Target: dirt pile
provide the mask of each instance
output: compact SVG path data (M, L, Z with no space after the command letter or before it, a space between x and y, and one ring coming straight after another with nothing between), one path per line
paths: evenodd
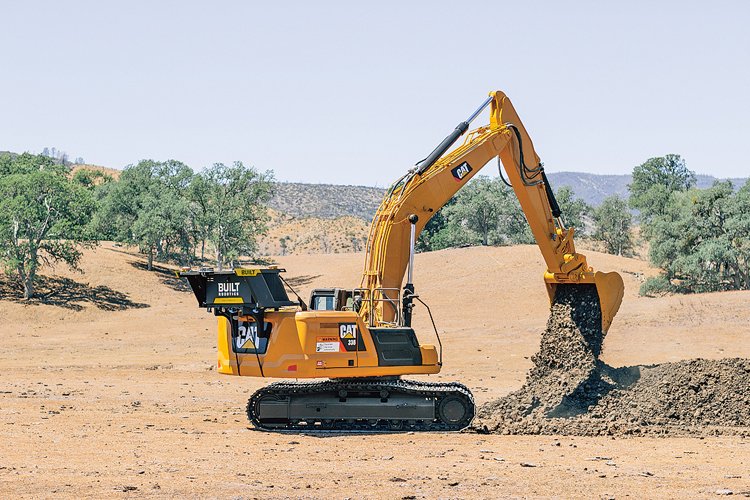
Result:
M698 359L660 365L613 368L599 361L604 335L601 329L601 315L595 287L586 285L560 286L538 353L532 357L533 365L522 388L504 397L487 403L480 408L473 427L478 431L505 434L633 435L655 434L750 434L750 360L737 358L717 360Z

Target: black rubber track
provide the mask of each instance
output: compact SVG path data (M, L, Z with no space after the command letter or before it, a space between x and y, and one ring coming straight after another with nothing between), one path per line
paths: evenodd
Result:
M460 431L470 425L475 413L474 397L467 387L459 383L433 383L409 380L359 379L339 379L319 382L277 382L260 389L253 394L247 403L247 417L257 429L276 432L363 432L367 433L388 432ZM312 422L276 422L267 425L258 418L257 407L260 400L266 396L292 397L296 395L319 394L339 394L339 391L346 391L349 395L386 391L390 394L400 394L431 398L435 398L435 418L431 421L401 419L396 416L390 419L367 420L337 419ZM441 420L440 405L443 399L461 400L467 407L466 415L458 423Z

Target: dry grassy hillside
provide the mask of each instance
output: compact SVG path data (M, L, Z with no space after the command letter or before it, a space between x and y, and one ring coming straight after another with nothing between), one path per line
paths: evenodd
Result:
M296 217L311 217L329 219L345 216L351 216L367 220L372 218L384 195L384 189L364 186L294 183L280 182L275 184L275 193L269 204L272 209Z
M344 216L331 219L308 217L299 218L269 210L270 218L268 233L259 238L259 255L315 254L342 253L363 251L367 242L369 223L359 218L351 216Z
M84 253L83 276L62 270L48 282L47 303L24 303L3 297L0 305L0 495L100 497L125 494L165 497L226 496L331 498L345 496L365 498L495 497L499 495L583 497L620 496L706 497L723 488L748 492L747 465L750 461L750 443L744 438L667 439L649 438L618 439L553 436L514 437L453 434L318 437L257 432L248 427L243 409L248 394L269 381L219 376L215 373L215 319L197 306L192 295L166 266L147 273L142 258L126 248L106 244ZM542 261L535 246L514 247L457 249L417 255L415 277L418 292L432 307L444 345L444 370L435 380L461 380L473 390L479 404L520 387L550 309L542 281ZM598 269L621 271L627 286L624 304L605 342L605 361L616 366L702 357L750 356L750 291L649 299L636 296L640 277L651 272L643 261L590 252L589 262ZM314 286L358 286L363 257L362 253L317 255L295 255L275 258L305 297ZM422 342L435 342L427 316L421 307L416 311L415 324ZM591 458L607 457L612 466Z
M84 164L74 164L71 168L71 173L74 175L77 171L82 170L88 170L102 173L103 174L111 176L114 180L118 180L122 172L121 170L96 165Z

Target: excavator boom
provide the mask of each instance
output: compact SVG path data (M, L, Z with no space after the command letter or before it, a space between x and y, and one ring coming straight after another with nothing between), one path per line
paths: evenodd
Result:
M368 241L366 260L361 286L372 294L386 295L400 289L407 266L414 253L410 252L413 242L432 216L494 157L500 159L547 266L544 279L551 302L558 284L596 284L602 311L602 328L606 332L619 308L625 287L619 274L596 272L589 266L584 255L576 252L574 242L574 228L566 228L553 193L529 135L509 99L503 92L495 91L469 119L463 122L427 157L389 189L374 218ZM396 309L388 306L387 299L359 311L370 321L376 324L393 322ZM490 106L490 124L468 132L464 143L449 153L445 152L469 129L469 124L486 106Z

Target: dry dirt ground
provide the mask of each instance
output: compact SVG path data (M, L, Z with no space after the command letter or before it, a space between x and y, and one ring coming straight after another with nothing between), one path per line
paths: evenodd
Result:
M197 308L194 299L168 271L147 273L140 258L126 249L107 244L85 254L84 276L58 271L73 281L48 281L48 290L65 284L65 289L47 297L50 304L26 304L0 299L0 497L105 497L152 496L294 498L711 497L730 492L750 496L750 439L741 437L629 438L455 434L403 434L318 437L257 432L248 426L243 411L247 396L265 381L219 376L213 369L215 361L214 317ZM445 345L445 370L436 379L462 381L472 389L479 405L521 387L547 318L549 306L541 279L542 262L535 247L530 247L456 249L417 256L415 278L420 294L433 308ZM621 271L627 286L625 301L605 341L602 359L614 367L703 358L750 357L750 292L652 298L637 298L638 277L651 272L643 262L590 252L589 262L599 269ZM314 286L358 286L362 254L278 257L305 297ZM425 312L419 309L415 320L423 342L433 341Z

